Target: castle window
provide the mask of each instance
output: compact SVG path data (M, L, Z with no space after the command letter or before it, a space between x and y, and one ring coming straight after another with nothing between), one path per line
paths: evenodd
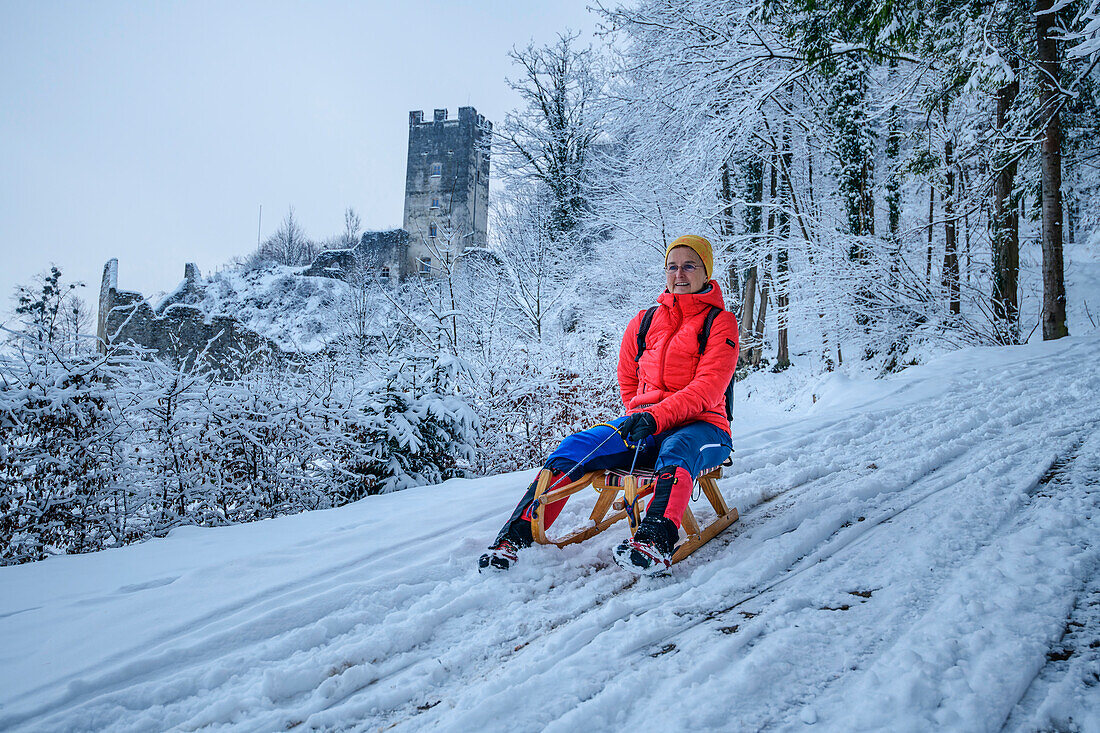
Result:
M436 238L438 235L437 225L434 223L429 224L429 238Z
M439 209L440 207L440 201L438 198L434 198L432 199L431 200L431 207L429 208L435 209Z
M390 268L387 266L382 266L380 273L380 279L387 281L390 277Z
M420 275L426 276L431 274L431 258L418 258L418 271Z
M441 176L442 170L441 163L437 162L431 164L430 175L434 177Z

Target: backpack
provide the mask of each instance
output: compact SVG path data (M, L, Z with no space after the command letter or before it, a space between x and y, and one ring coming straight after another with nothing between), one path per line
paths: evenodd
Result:
M638 363L646 347L645 340L652 321L653 316L659 306L651 306L643 315L637 337L637 353L634 361ZM700 356L704 353L709 337L713 322L719 313L724 312L721 308L712 305L698 336ZM725 391L725 409L727 420L732 422L733 416L735 378L732 377Z

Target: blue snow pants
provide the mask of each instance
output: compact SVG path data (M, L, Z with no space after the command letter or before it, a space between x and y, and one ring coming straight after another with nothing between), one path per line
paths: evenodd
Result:
M730 435L710 423L699 421L677 427L643 439L638 455L638 466L654 467L655 473L667 468L683 468L694 478L704 469L720 465L729 455L733 445ZM604 424L598 425L565 438L547 459L545 466L555 472L568 473L573 481L588 471L613 468L629 468L634 458L635 446L628 444L615 430L627 417L623 416Z
M720 465L729 455L732 448L732 440L729 434L710 423L699 421L676 427L644 439L638 451L638 466L653 467L656 473L681 469L694 478L705 469ZM544 465L556 474L568 474L571 481L579 479L583 474L593 470L630 467L634 459L635 446L627 443L615 429L627 418L622 416L605 424L601 424L569 436L550 454ZM504 535L517 519L530 520L529 509L534 498L537 483L532 483L502 530L500 536ZM562 507L558 506L554 518Z

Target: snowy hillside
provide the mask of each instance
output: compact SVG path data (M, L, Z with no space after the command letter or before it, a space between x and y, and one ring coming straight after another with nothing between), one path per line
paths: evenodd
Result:
M882 381L858 381L833 375L785 413L757 414L740 404L734 468L720 484L743 518L665 577L636 580L610 563L610 551L625 529L617 527L578 548L531 548L508 574L478 576L474 562L514 504L530 473L461 481L369 498L347 507L220 529L181 528L162 541L0 569L0 729L36 731L109 730L626 730L1100 730L1100 391L1100 337L1078 337L1029 346L961 351Z
M299 352L315 352L326 348L341 332L338 320L339 305L348 298L349 287L342 281L330 278L300 275L304 267L272 266L266 269L250 270L229 267L201 280L202 298L185 298L180 301L196 306L209 318L223 314L235 316L246 328L274 340L283 350ZM177 289L159 300L174 298L186 284L182 282Z

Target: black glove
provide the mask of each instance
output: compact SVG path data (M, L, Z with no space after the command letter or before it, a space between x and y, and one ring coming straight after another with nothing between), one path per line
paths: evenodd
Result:
M655 433L657 428L655 419L650 413L644 412L628 415L625 420L619 425L618 431L628 443L638 444L647 437Z

